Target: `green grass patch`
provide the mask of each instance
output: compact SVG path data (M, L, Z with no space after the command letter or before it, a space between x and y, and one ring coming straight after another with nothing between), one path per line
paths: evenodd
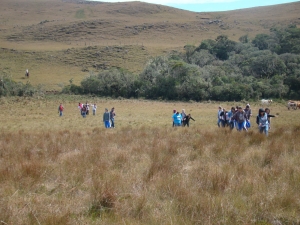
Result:
M85 14L84 9L80 9L76 11L75 17L78 19L82 19L86 17Z

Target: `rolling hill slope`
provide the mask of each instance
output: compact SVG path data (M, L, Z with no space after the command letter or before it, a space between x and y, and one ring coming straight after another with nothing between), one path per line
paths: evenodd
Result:
M73 78L76 84L91 70L96 71L100 69L112 67L119 67L127 69L133 72L139 72L150 57L158 55L174 50L182 50L183 46L187 44L197 45L203 40L209 38L213 39L222 34L228 35L230 39L237 40L241 36L247 34L252 38L259 33L267 33L272 26L284 26L292 23L298 25L300 21L300 2L275 6L254 8L225 12L199 13L186 11L164 6L139 2L117 3L103 3L66 0L2 0L0 12L0 74L10 74L15 80L24 81L24 72L27 67L32 75L29 81L33 84L44 83L47 89L56 89L58 83L65 82Z

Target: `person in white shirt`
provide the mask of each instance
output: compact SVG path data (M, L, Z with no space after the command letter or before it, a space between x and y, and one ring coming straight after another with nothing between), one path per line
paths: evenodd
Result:
M87 112L86 110L86 115L89 115L89 108L90 110L88 102L86 102L86 106Z
M96 114L97 106L95 102L92 106L93 108L93 115L95 115Z

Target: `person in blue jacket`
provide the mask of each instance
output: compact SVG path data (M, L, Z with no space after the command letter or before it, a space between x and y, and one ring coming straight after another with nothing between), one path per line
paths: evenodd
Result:
M232 107L230 111L229 111L227 115L228 117L228 126L229 126L231 130L235 127L235 119L234 121L233 117L235 113L235 107Z
M182 121L182 117L180 113L178 112L177 112L172 116L174 123L175 128L177 126L181 126Z
M172 119L173 121L172 127L176 126L175 125L173 117L176 113L177 112L175 108L173 111Z

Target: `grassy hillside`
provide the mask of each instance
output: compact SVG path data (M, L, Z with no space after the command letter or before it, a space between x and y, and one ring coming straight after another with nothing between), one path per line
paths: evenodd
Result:
M263 7L226 12L196 13L163 6L138 2L118 3L99 3L93 2L50 0L2 0L0 14L0 74L8 73L17 81L23 81L24 70L28 68L31 73L30 83L35 84L44 83L47 89L58 89L57 84L63 82L67 83L72 77L77 84L89 70L96 71L103 68L112 67L122 67L134 72L141 71L146 61L152 56L163 54L172 50L182 50L184 45L189 44L197 45L203 40L209 38L213 39L222 34L228 35L230 39L237 40L241 36L247 34L252 37L259 33L268 32L270 27L277 25L299 24L300 2L268 7Z

